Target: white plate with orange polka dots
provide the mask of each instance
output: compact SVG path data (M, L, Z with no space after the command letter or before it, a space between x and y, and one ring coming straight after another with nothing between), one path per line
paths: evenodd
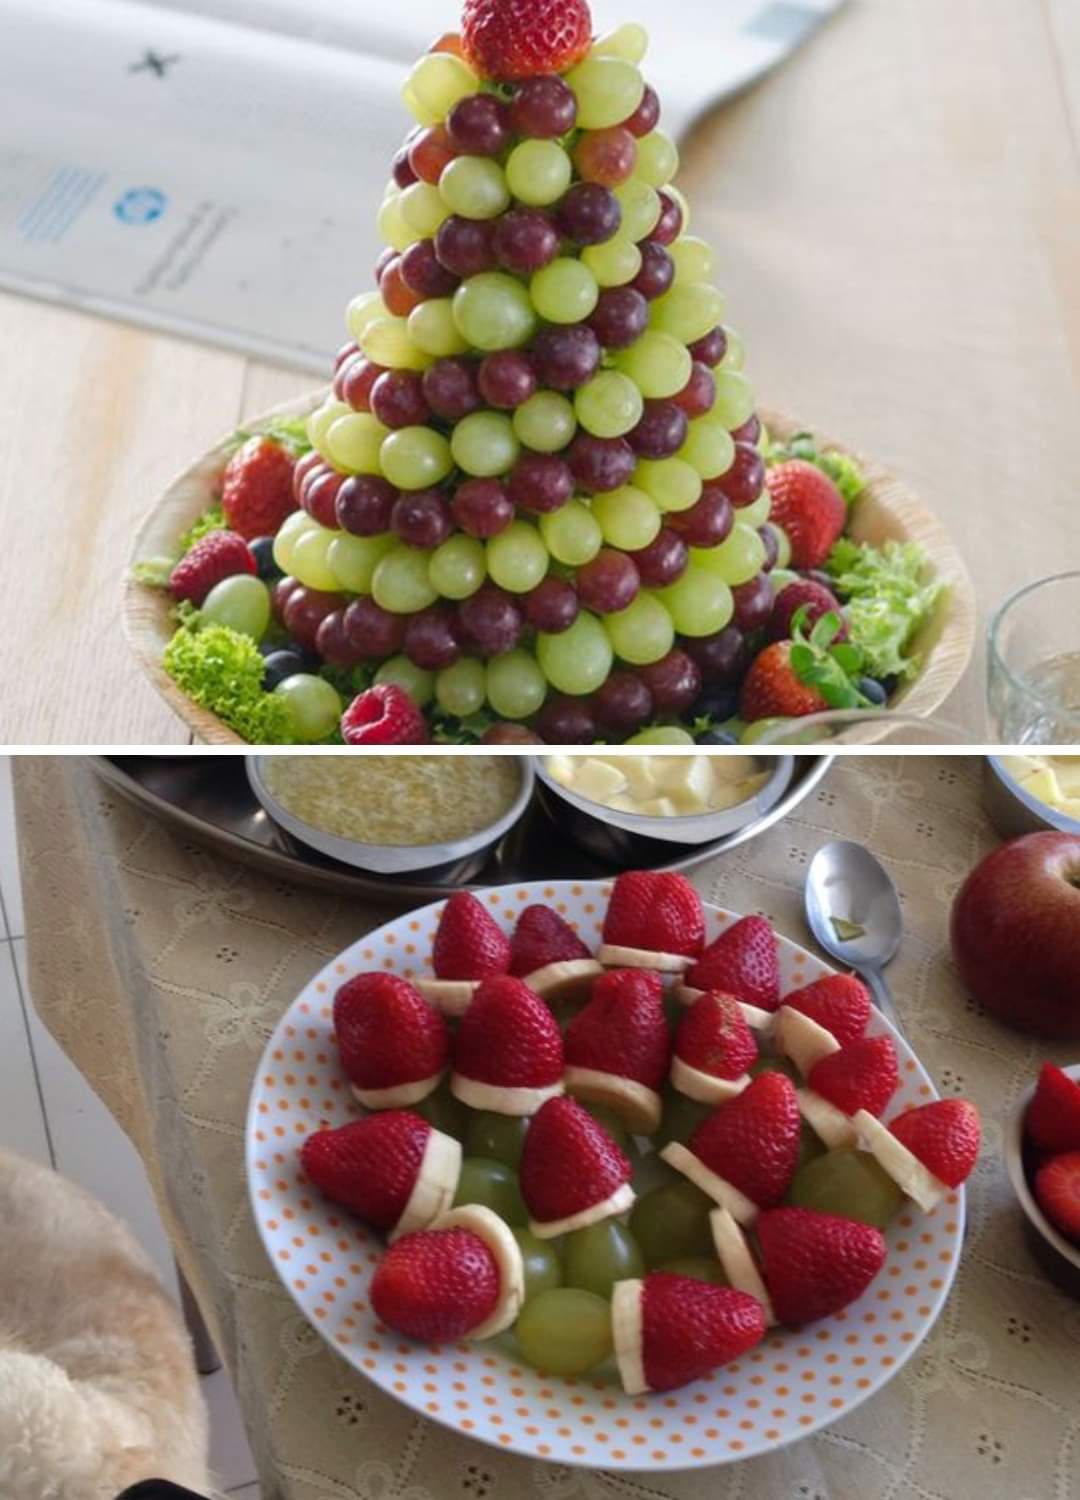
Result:
M548 1378L516 1360L512 1333L486 1343L431 1347L403 1340L378 1324L367 1300L369 1282L382 1248L378 1236L312 1191L299 1172L299 1148L310 1131L341 1124L362 1111L352 1100L338 1062L331 1023L333 993L346 979L375 968L410 976L430 973L430 952L442 901L396 919L349 947L311 980L279 1022L257 1073L247 1125L247 1164L255 1217L268 1254L299 1308L343 1359L412 1409L466 1435L534 1458L610 1469L672 1470L726 1463L771 1451L840 1418L884 1385L913 1354L941 1311L956 1270L963 1232L964 1193L958 1190L928 1216L907 1203L888 1231L889 1261L863 1297L844 1311L798 1332L774 1328L752 1354L675 1393L631 1398L622 1393L613 1365L582 1379ZM592 946L597 946L611 883L540 882L479 893L508 932L525 905L551 903ZM893 1036L903 1081L889 1114L937 1096L929 1077L902 1037L875 1011L868 1032ZM783 994L830 971L820 960L778 934ZM738 915L706 906L709 942Z

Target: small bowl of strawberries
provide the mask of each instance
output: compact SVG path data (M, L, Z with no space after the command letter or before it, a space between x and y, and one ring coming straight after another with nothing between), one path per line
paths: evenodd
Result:
M1080 1063L1062 1068L1048 1062L1043 1065L1036 1083L1022 1096L1010 1120L1005 1145L1006 1166L1015 1191L1026 1216L1031 1249L1047 1274L1072 1295L1080 1298Z

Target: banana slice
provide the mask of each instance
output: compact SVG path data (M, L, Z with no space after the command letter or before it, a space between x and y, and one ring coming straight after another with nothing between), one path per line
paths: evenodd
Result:
M664 973L683 973L693 965L695 959L686 956L605 943L601 945L597 955L599 962L607 968L637 968L653 970Z
M432 1004L444 1014L453 1017L461 1017L469 1007L481 981L456 981L433 978L422 978L414 981L415 988Z
M883 1169L909 1198L928 1213L948 1195L949 1188L928 1169L882 1122L865 1110L859 1110L854 1117L853 1122L859 1148L873 1155Z
M768 1293L743 1231L728 1210L719 1207L710 1213L710 1225L718 1258L732 1287L756 1298L762 1305L767 1326L773 1326L777 1322Z
M625 1392L630 1395L645 1394L649 1389L645 1377L643 1361L642 1302L643 1280L633 1279L615 1283L612 1299L612 1328L616 1364Z
M480 1205L466 1205L443 1214L429 1226L434 1230L460 1228L469 1230L483 1240L494 1257L499 1271L500 1285L499 1297L491 1314L467 1335L472 1340L482 1340L507 1329L515 1322L524 1302L525 1280L521 1251L510 1229L492 1210Z
M671 1142L660 1151L660 1157L670 1165L688 1178L720 1206L727 1209L739 1224L751 1224L759 1214L759 1208L738 1189L710 1169L686 1147L678 1142Z
M808 1077L813 1066L823 1058L841 1049L839 1043L830 1031L807 1016L789 1006L782 1005L776 1014L774 1033L775 1044L780 1052L787 1055L795 1064L804 1078Z
M372 1110L380 1110L396 1108L406 1108L421 1101L436 1089L446 1074L445 1069L428 1078L381 1089L362 1089L355 1085L350 1085L351 1093L361 1105Z
M462 1159L462 1146L457 1140L433 1128L428 1138L421 1161L419 1173L400 1219L388 1237L390 1243L405 1234L424 1228L451 1207L459 1179Z
M549 1099L564 1093L563 1080L547 1087L516 1087L491 1084L453 1072L449 1081L452 1094L470 1108L518 1117L532 1116Z
M569 1065L565 1070L564 1081L567 1092L577 1099L607 1106L617 1113L633 1134L642 1135L652 1134L659 1127L662 1113L662 1101L659 1094L640 1082L599 1070Z
M550 1239L629 1212L637 1198L631 1184L625 1183L606 1199L588 1208L558 1220L547 1222L537 1221L530 1218L529 1229L539 1239Z
M692 1066L677 1056L672 1057L670 1076L673 1087L686 1096L704 1104L718 1105L742 1092L750 1083L750 1077L747 1073L733 1080L722 1080Z
M851 1119L813 1089L796 1089L801 1115L830 1150L853 1146L856 1141L855 1129Z
M578 959L551 963L525 976L523 983L548 1002L587 998L592 982L603 974L604 968L596 959Z

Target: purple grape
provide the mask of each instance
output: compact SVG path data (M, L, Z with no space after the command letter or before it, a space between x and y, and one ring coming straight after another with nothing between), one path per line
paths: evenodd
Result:
M570 188L558 205L556 215L558 226L565 237L582 246L606 243L616 235L622 223L622 207L613 192L600 184L591 182L579 182Z
M303 508L322 526L332 529L336 526L336 509L337 497L345 481L345 477L330 468L317 472L304 487L303 498Z
M500 265L507 270L517 274L531 274L543 268L556 258L560 244L558 231L549 216L541 210L519 207L511 210L496 219L492 241L494 253Z
M768 523L757 529L765 549L766 556L762 568L762 572L767 574L776 567L779 557L779 541L776 529Z
M394 157L391 170L393 179L397 186L403 190L420 180L410 163L410 151L412 142L411 138L403 144Z
M582 605L599 614L615 613L627 608L639 594L640 578L633 560L625 553L605 547L592 560L577 570L577 586Z
M407 287L423 298L448 297L457 289L461 279L445 268L438 259L433 238L425 238L414 243L403 252L401 258L401 276Z
M747 634L764 627L768 623L775 597L774 586L766 573L760 573L755 578L731 589L735 605L733 622L738 629Z
M605 290L601 293L589 323L604 348L620 349L631 346L645 331L648 325L649 310L647 301L641 293L632 287L627 286Z
M492 585L486 585L459 605L458 624L462 644L487 659L511 650L517 645L524 627L524 620L519 602L510 594Z
M544 514L558 510L572 498L574 491L574 476L567 462L559 456L526 452L518 460L508 477L507 486L509 497L515 506L536 513Z
M439 603L408 618L405 625L403 641L404 653L413 664L427 671L439 671L453 664L462 655L457 633L457 615L453 607Z
M451 215L440 227L435 236L435 246L438 259L444 268L454 275L463 278L493 270L498 265L493 247L494 227L490 220L473 220Z
M705 484L701 498L689 510L669 515L667 521L690 545L707 548L718 546L728 537L735 523L734 509L729 499L717 489L715 480Z
M636 455L625 438L605 439L579 431L566 455L573 477L586 494L598 494L616 490L631 480L636 466Z
M477 384L477 366L465 358L447 358L439 360L424 373L422 379L423 394L431 410L445 421L455 423L481 407L482 403Z
M761 434L761 422L757 415L753 414L747 421L738 428L733 430L731 435L736 443L746 443L752 446L758 442Z
M527 624L534 629L549 634L559 634L570 628L578 617L580 610L580 603L574 586L566 580L553 576L545 579L525 597L525 616Z
M554 694L545 704L536 720L536 729L545 743L574 745L595 743L596 727L590 700Z
M727 337L723 328L718 326L689 346L692 358L710 368L715 368L723 361L727 350Z
M356 598L344 611L344 626L348 640L361 660L381 660L399 652L404 638L405 618L382 609L371 597Z
M651 694L655 710L662 714L681 714L691 707L701 692L702 674L697 662L685 650L674 648L658 661L638 669L639 675Z
M387 427L393 429L426 425L431 415L431 411L423 393L422 378L418 372L406 370L388 370L379 376L371 392L371 412Z
M375 382L384 371L384 367L377 365L359 354L344 363L338 372L335 382L335 392L340 391L340 398L356 411L365 413L370 411L370 393Z
M427 550L437 547L448 538L452 530L450 510L444 495L435 489L402 493L395 503L391 515L391 530L406 544Z
M530 398L537 390L537 374L528 356L517 351L506 350L490 354L481 362L478 373L478 385L481 396L489 406L505 411L514 410Z
M624 122L624 127L636 137L641 138L651 133L656 127L660 119L661 105L657 91L650 85L646 85L642 100L634 114Z
M630 735L654 716L653 697L644 681L635 673L628 671L614 671L596 692L593 702L596 721L599 727L616 735Z
M715 401L716 389L716 381L711 369L701 361L695 361L692 367L691 375L685 387L673 399L687 414L691 419L703 416L711 410Z
M733 462L727 471L713 482L721 492L725 494L737 509L753 504L760 496L765 483L765 465L762 457L756 448L744 443L736 443Z
M392 246L388 246L380 254L373 268L373 274L376 284L380 283L384 273L398 256L398 252ZM359 347L354 345L353 350Z
M340 347L335 358L335 371L339 370L345 362L359 352L359 347L354 341L350 340ZM392 256L394 252L390 249L389 253ZM376 282L379 276L376 273Z
M485 540L497 535L508 527L515 515L514 505L499 480L490 478L473 478L465 481L458 487L451 505L453 517L462 531L475 538Z
M647 587L663 587L675 582L685 571L689 562L689 548L686 540L669 527L663 527L655 538L646 548L629 553L638 570L642 584Z
M399 493L384 477L368 474L360 474L346 478L337 493L335 504L335 523L338 528L357 536L371 536L385 534L390 528L390 518Z
M563 136L573 129L577 118L577 100L570 87L557 76L549 75L529 79L520 85L510 105L512 127L519 135L536 139L553 139Z
M662 246L672 244L679 236L682 231L684 219L683 211L676 199L667 191L660 191L659 196L661 203L661 217L652 233L652 239Z
M644 241L639 247L642 255L642 267L630 285L650 301L665 294L672 286L675 276L674 262L666 249L654 239Z
M509 143L511 136L510 111L504 102L492 94L479 93L462 99L451 109L447 122L447 130L451 143L462 154L490 157L498 157Z
M741 631L732 624L711 636L683 641L683 649L697 662L705 683L721 686L733 686L741 682L749 664L749 653L745 639Z
M602 354L599 340L592 329L583 325L551 326L541 331L534 341L530 352L538 377L545 388L562 392L574 390L586 384L596 373L600 365Z
M303 648L311 651L315 650L318 629L326 617L345 607L347 602L345 596L339 593L313 590L303 586L297 586L291 590L282 610L282 622L289 635Z
M316 634L315 649L317 655L325 662L333 666L348 670L358 665L361 659L359 655L347 638L344 625L344 610L338 610L326 616L319 626Z
M686 441L689 425L689 421L685 412L672 400L647 399L644 403L644 411L639 423L628 435L629 444L639 456L653 460L665 459L676 454Z

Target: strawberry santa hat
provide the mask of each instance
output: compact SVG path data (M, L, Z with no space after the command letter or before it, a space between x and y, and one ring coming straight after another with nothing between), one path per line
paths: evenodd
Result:
M597 957L607 967L640 968L678 974L690 968L704 945L704 914L700 898L691 883L680 874L637 871L621 873L614 883L602 931L602 944Z
M451 896L445 904L436 930L432 952L434 976L419 979L416 986L425 997L447 1015L460 1016L468 1008L481 981L489 977L508 973L510 966L511 951L509 939L484 905L469 891L460 891Z
M419 1102L434 1090L445 1075L450 1061L451 1039L445 1020L408 981L387 972L361 974L343 984L336 992L333 1009L333 1023L341 1060L356 1099L370 1109L402 1108Z

